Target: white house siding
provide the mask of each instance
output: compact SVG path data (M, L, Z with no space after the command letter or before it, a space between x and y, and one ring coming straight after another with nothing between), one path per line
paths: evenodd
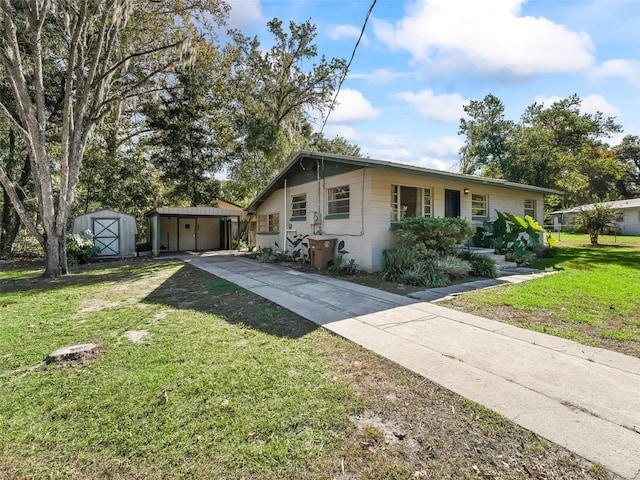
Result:
M279 230L278 232L256 232L256 248L263 248L282 249L284 239L283 234L286 223L285 224L283 198L283 190L281 189L274 192L260 207L256 213L258 216L279 213L280 217Z
M287 218L284 217L283 189L276 190L257 209L257 215L280 213L280 232L276 234L257 233L257 247L275 247L276 241L282 251L284 239L283 230L287 226L287 235L291 238L296 235L307 235L317 233L334 236L344 242L344 249L349 252L346 257L355 260L362 269L370 271L381 270L382 250L396 246L395 234L391 230L391 184L424 188L430 188L432 192L433 217L443 217L445 213L445 189L460 191L461 217L471 220L471 201L473 193L488 195L488 208L491 220L497 217L495 210L504 211L524 217L524 199L536 200L536 218L541 222L543 215L543 194L461 181L449 180L376 168L364 168L320 180L320 190L316 181L287 188ZM328 188L350 185L350 208L349 217L336 219L326 218L327 205L326 192ZM307 197L307 219L291 221L291 197L305 193ZM309 219L312 212L320 212L320 224L312 225ZM464 195L465 187L470 190L468 197ZM480 220L472 223L480 224Z
M640 207L638 208L631 208L623 210L623 222L620 226L622 233L626 235L640 235Z

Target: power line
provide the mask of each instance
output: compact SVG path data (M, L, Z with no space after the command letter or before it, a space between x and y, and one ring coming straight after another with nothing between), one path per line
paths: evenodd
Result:
M351 57L347 65L343 75L339 82L337 89L326 116L323 121L320 133L321 136L323 132L329 117L335 106L335 104L343 83L349 71L350 67L362 38L364 35L367 23L377 1L378 0L373 0L371 5L367 13L363 24L361 30L360 34L355 44L352 52Z

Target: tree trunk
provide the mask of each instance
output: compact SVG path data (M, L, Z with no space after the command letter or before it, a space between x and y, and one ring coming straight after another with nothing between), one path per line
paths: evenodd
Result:
M3 207L0 228L0 259L8 259L11 255L14 242L21 225L21 219L12 203L8 191L1 185L3 193ZM16 195L21 203L26 197L25 191L30 178L31 170L31 163L28 154L24 160L18 184ZM9 133L9 149L10 151L9 158L12 164L16 157L15 152L15 133L10 128Z
M590 230L592 231L589 231L591 245L597 245L598 243L598 239L599 235L597 229L596 231Z
M46 239L45 248L45 271L43 275L45 277L59 277L67 273L68 270L65 247L65 238L55 235L48 235Z
M3 260L10 258L12 251L14 242L21 224L20 219L11 203L8 195L3 187L3 196L2 221L0 227L0 259Z

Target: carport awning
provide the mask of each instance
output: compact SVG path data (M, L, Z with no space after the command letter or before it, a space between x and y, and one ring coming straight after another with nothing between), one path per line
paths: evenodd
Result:
M184 216L194 217L197 216L226 217L234 217L247 215L247 212L242 210L219 208L215 207L158 207L146 213L145 214L146 218L155 214L161 215Z

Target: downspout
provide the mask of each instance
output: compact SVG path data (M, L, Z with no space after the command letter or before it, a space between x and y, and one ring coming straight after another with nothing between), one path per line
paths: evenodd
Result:
M284 216L283 220L284 224L284 228L282 229L283 233L283 245L282 249L283 253L287 253L287 223L288 225L287 218L287 181L288 180L284 179Z

